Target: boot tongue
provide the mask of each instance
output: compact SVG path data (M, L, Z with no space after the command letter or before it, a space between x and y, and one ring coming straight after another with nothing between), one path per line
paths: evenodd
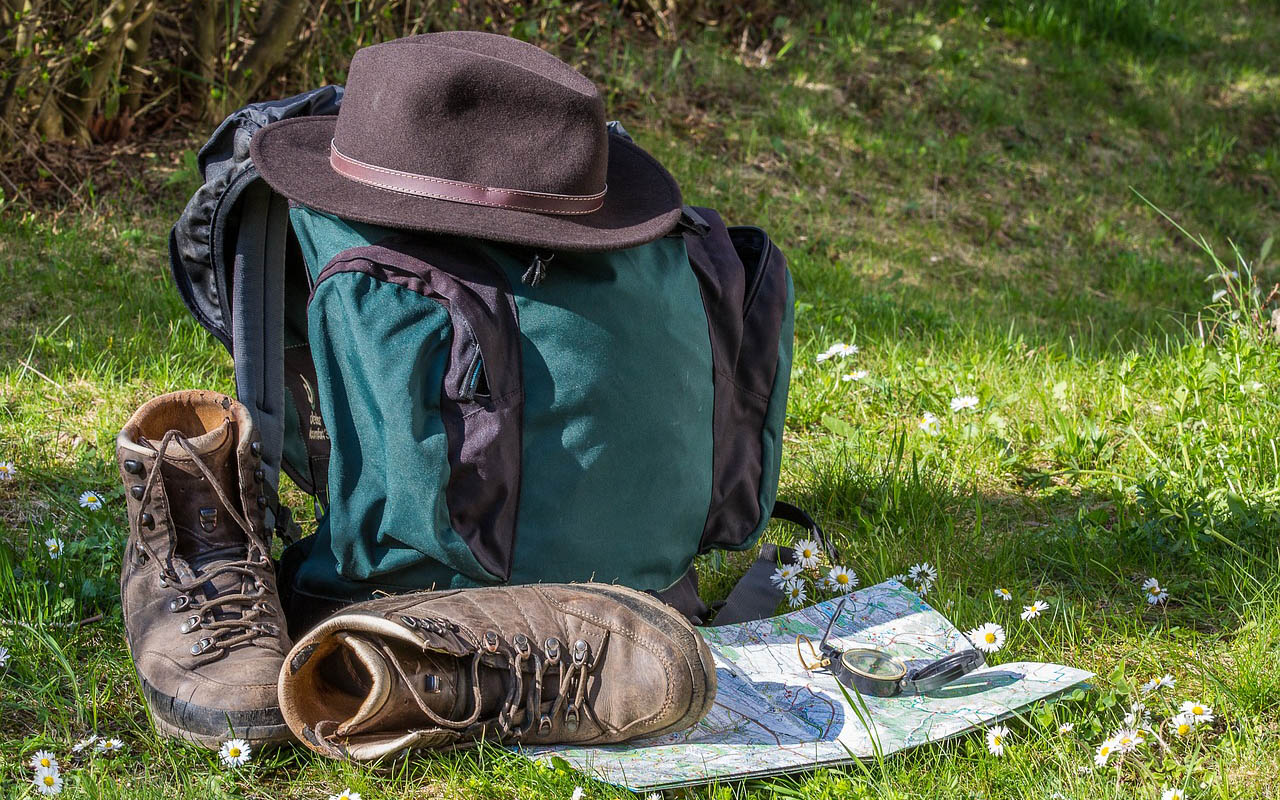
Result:
M339 725L336 732L340 737L369 733L402 733L408 730L439 727L419 707L415 694L436 715L449 721L461 721L471 716L475 703L470 657L461 658L441 652L414 650L395 642L386 648L360 634L344 633L338 635L345 646L342 670L346 672L345 682L365 698L357 711ZM504 683L497 671L481 668L481 721L496 715L505 697ZM399 670L390 662L393 658L398 662Z
M175 553L196 568L211 558L242 558L247 549L246 535L234 521L190 453L176 442L170 442L161 460L161 475L168 500L169 511L177 533ZM214 477L238 513L242 515L233 422L228 418L220 426L187 441L198 458ZM159 442L149 442L154 448Z

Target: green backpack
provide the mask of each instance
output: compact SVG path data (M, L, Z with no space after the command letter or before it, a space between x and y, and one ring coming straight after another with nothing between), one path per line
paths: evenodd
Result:
M478 240L414 234L348 221L298 205L289 207L257 178L239 141L263 125L289 115L335 111L341 93L330 88L248 108L224 122L200 156L206 182L174 229L170 250L174 274L189 308L233 351L238 393L264 428L264 457L272 487L281 468L317 500L318 533L289 545L281 560L281 591L291 625L378 592L536 582L611 581L661 593L696 619L705 616L690 569L696 554L753 548L775 510L793 335L793 288L783 255L759 227L727 227L713 210L687 208L675 233L643 246L603 253L543 252ZM768 614L781 596L762 592L758 573L749 603L728 616ZM294 527L274 496L266 498L284 535ZM821 531L798 510L779 505L780 516ZM761 555L766 567L778 559L771 548Z

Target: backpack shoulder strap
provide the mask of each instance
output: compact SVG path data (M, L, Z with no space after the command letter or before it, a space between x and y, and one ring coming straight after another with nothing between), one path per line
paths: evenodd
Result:
M281 100L252 104L233 113L219 126L197 155L203 181L170 233L170 266L181 297L198 322L218 338L233 356L238 399L247 406L261 435L269 523L288 540L297 536L288 509L282 507L277 496L285 436L284 285L289 229L287 201L260 179L249 155L249 142L258 129L285 118L336 113L341 101L342 87L328 86Z

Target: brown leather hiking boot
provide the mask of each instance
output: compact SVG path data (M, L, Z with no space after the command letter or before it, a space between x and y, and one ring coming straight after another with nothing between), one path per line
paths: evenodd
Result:
M259 443L247 409L230 397L215 392L183 391L155 398L138 409L117 437L117 458L127 497L131 533L126 547L121 577L121 600L127 640L152 717L160 732L213 747L233 735L257 744L292 739L278 707L276 681L290 644L282 620L263 515L262 474L258 462Z
M609 584L577 584L479 588L388 597L353 605L328 618L302 637L291 653L280 676L280 697L285 719L299 739L321 754L367 761L410 748L462 747L483 738L534 745L561 743L597 745L677 731L698 723L713 703L716 687L714 660L702 638L679 613L643 593Z

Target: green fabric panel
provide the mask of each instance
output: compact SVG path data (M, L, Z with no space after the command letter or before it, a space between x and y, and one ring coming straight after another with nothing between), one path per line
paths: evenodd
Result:
M764 428L762 432L762 470L760 492L761 521L753 533L737 550L753 548L770 521L770 515L777 497L780 478L783 437L794 345L794 286L789 270L786 274L787 297L784 317L779 337L778 362L769 402L766 411Z
M290 221L313 283L323 269L339 252L355 247L374 244L391 235L397 234L395 230L342 219L333 215L295 204L290 206Z
M449 478L448 442L440 412L441 385L450 354L451 324L444 307L408 289L353 272L333 274L317 286L310 308L310 335L321 391L321 403L333 446L330 464L330 509L327 521L337 520L343 526L336 537L327 524L314 550L328 549L343 578L405 588L497 582L473 557L469 548L450 526L444 490ZM411 481L422 490L417 496L388 490L388 481Z
M546 281L533 288L520 281L528 264L496 246L485 248L506 274L516 300L520 320L525 398L521 494L512 582L594 580L662 590L678 580L689 567L704 525L711 498L713 385L710 340L700 290L681 239L671 238L628 250L593 254L559 252L549 266Z

